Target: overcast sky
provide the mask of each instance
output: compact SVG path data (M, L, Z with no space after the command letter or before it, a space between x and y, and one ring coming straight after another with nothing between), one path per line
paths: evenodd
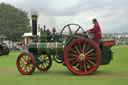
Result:
M89 29L93 27L92 20L93 18L97 18L98 21L101 27L103 33L110 32L110 33L117 32L128 32L128 10L127 12L128 6L128 0L0 0L0 2L4 2L15 6L17 8L24 10L30 14L30 11L33 9L37 11L39 15L39 19L38 23L42 26L45 24L48 28L56 27L57 30L61 30L66 24L72 23L76 23L82 26L84 29L85 30ZM29 16L30 18L30 15Z

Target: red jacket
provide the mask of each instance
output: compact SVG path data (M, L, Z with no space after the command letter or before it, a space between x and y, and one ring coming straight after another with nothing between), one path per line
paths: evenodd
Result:
M103 38L102 37L101 29L98 23L96 23L92 29L89 31L92 33L94 33L94 36L99 38Z

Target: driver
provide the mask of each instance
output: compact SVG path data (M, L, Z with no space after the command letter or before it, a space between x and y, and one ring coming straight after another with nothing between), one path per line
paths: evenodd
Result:
M102 36L102 34L101 29L98 23L97 19L93 19L92 22L94 25L94 27L93 28L88 30L89 33L94 33L94 36L92 40L95 41L100 47L100 43Z

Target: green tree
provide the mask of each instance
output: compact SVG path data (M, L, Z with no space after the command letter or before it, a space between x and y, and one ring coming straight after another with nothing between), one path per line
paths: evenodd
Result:
M28 15L27 12L24 11L20 9L16 8L13 6L9 4L4 3L0 3L0 33L1 33L6 36L7 36L8 39L14 41L19 41L21 40L24 33L26 32L30 32L31 28L30 29L30 24L29 19L27 15Z

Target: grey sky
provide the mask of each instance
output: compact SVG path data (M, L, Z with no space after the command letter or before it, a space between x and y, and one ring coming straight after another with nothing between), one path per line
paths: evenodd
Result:
M37 22L41 24L42 27L45 23L49 28L54 27L55 27L59 30L61 30L62 29L64 25L71 23L77 23L80 25L86 30L93 27L92 21L90 21L94 18L97 18L99 22L103 32L128 32L128 11L127 12L128 4L128 0L0 0L0 2L5 2L15 6L16 7L26 11L29 13L33 9L37 10L39 14L39 22Z

